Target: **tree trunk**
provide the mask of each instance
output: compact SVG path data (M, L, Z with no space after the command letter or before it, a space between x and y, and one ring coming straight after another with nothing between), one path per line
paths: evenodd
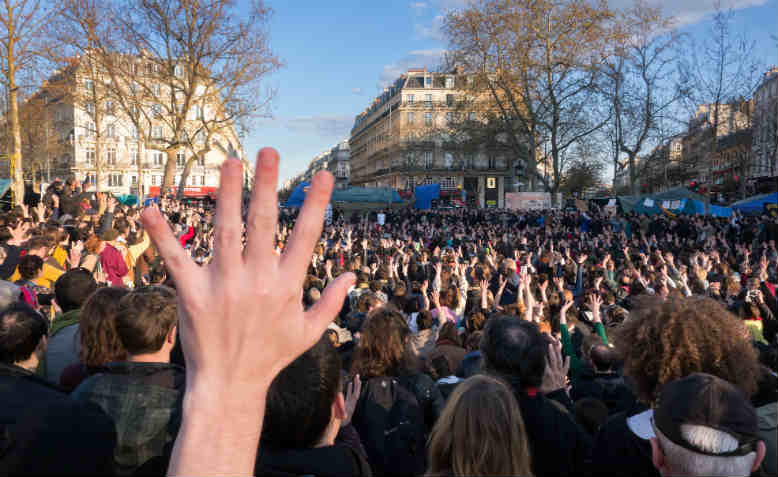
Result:
M99 132L99 127L97 126L98 122L95 122L96 126L95 126L98 130L95 134L95 192L100 193L102 190L101 186L102 174L102 141Z
M634 154L629 154L629 164L630 188L630 192L632 196L637 195L636 188L636 169L635 158L636 158Z
M22 143L21 138L21 130L19 116L18 98L17 87L15 80L15 60L13 54L13 40L10 40L8 59L9 107L9 123L11 131L11 138L9 152L9 157L12 168L12 191L14 204L19 205L23 204L24 194L23 163L21 147Z
M145 156L145 150L141 147L141 143L139 141L138 148L138 155L136 163L138 172L137 192L138 202L139 206L143 206L143 159Z
M165 193L172 193L174 188L177 148L168 148L166 151L166 161L162 186L160 192L160 197L164 197Z
M185 185L190 173L194 163L198 159L198 155L192 155L185 163L185 165L181 175L177 190L176 199L180 200L184 198Z

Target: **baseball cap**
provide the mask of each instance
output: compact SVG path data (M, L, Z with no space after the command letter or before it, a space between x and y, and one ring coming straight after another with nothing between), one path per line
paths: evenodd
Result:
M657 429L672 442L695 453L719 457L742 456L755 451L758 437L758 420L756 412L746 395L734 385L713 375L702 373L695 373L670 382L664 386L654 409L653 419ZM738 447L733 451L722 453L712 453L699 448L684 439L680 429L683 424L706 426L729 434L738 440Z

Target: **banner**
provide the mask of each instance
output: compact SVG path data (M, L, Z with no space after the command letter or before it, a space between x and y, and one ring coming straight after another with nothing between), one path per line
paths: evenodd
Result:
M552 207L551 194L546 192L511 192L505 194L505 203L507 209L516 210L538 210L549 209Z

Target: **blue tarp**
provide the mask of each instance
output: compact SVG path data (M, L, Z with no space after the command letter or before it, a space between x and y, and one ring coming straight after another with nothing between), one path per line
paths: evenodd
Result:
M11 185L11 179L0 179L0 197L2 197L7 192Z
M377 203L381 204L402 203L403 201L397 192L391 188L374 188L355 187L343 190L334 190L331 197L331 202L364 203ZM301 207L305 199L306 192L310 184L306 182L301 183L293 190L285 204L285 207Z
M638 214L653 215L663 213L661 205L669 199L652 196L648 196L640 199L634 206L632 210ZM674 199L680 202L676 208L669 207L665 209L674 214L699 215L705 215L705 204L697 200L685 198ZM729 207L710 205L710 215L716 217L730 217L732 212ZM653 205L646 205L646 198L653 201Z
M307 189L311 184L307 182L302 182L294 189L285 203L285 207L301 207L304 201Z
M764 210L765 204L773 204L778 203L778 192L774 192L774 193L758 195L738 201L732 204L731 208L745 214L761 214Z
M144 206L148 206L153 203L157 204L159 201L159 197L149 197L151 198L146 198L144 201Z
M430 209L432 200L440 199L440 184L431 184L429 185L415 186L415 203L414 207L417 209L424 210Z

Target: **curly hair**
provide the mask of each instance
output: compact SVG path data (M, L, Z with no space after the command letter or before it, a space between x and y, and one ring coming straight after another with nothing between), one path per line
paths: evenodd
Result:
M665 383L698 372L709 373L733 383L750 396L756 391L759 371L756 351L747 338L743 323L714 300L706 297L670 298L664 301L646 297L638 300L629 319L614 331L616 346L624 361L624 372L636 381L638 397L645 403L652 403Z
M80 344L79 361L88 367L102 366L111 361L118 361L126 359L127 354L116 331L116 316L120 299L129 293L128 289L113 287L97 289L88 299L80 312L79 327Z
M352 369L352 375L358 374L364 379L381 376L398 376L409 374L414 368L413 360L408 344L411 332L401 312L389 304L371 312L365 321L361 330L362 335L355 352Z

